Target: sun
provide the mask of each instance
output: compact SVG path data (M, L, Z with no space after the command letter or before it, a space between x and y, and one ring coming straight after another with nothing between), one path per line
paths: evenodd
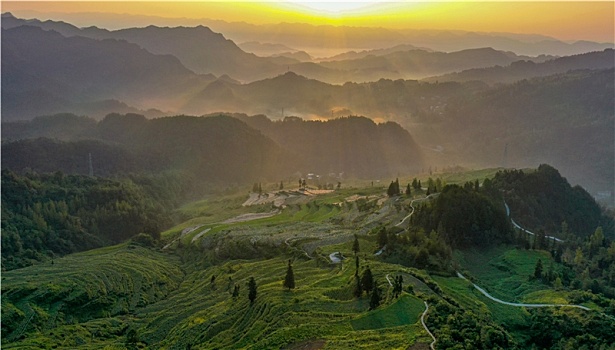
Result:
M289 4L294 4L321 15L336 16L343 16L344 14L355 13L377 3L384 1L380 0L371 1L363 0L343 0L339 1L305 0L289 0Z

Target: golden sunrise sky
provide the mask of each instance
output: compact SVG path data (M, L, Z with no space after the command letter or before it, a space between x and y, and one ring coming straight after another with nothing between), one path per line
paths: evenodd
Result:
M34 14L40 19L66 20L79 26L95 25L112 29L135 26L128 23L106 22L104 14L125 14L151 16L167 18L213 19L234 22L240 21L257 24L269 24L283 22L307 23L317 25L371 26L389 28L457 30L489 32L501 32L548 35L563 40L588 40L614 43L615 1L541 1L470 1L428 2L406 1L389 2L383 1L288 1L199 1L177 2L145 1L68 1L64 2L50 1L1 1L2 12L12 12L16 15L28 18ZM88 23L75 23L75 13L87 13ZM101 14L99 19L93 13Z

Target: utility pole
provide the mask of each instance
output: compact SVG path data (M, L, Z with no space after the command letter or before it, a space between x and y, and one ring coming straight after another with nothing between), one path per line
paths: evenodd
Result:
M93 154L89 153L88 158L89 172L89 176L93 177L94 175L92 159L92 155Z

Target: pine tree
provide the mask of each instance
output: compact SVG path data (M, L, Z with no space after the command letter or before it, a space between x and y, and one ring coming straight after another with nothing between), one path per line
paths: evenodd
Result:
M357 276L358 278L359 264L359 259L358 255L355 255L355 265L356 269L355 272L355 276Z
M237 298L239 295L239 290L240 286L239 285L235 285L233 291L232 296L233 298Z
M291 261L289 258L288 265L288 266L283 286L289 290L290 292L290 290L295 288L295 284L294 275L291 263Z
M378 233L377 238L378 244L380 248L383 248L388 242L387 232L385 227L383 226L382 226Z
M256 298L257 294L257 286L254 277L250 277L248 284L249 291L248 294L249 299L252 304Z
M395 194L395 184L392 180L387 190L387 194L389 197L393 197Z
M362 296L363 288L361 284L361 279L357 276L355 274L355 285L353 290L353 294L356 298L360 298Z
M352 249L355 255L360 251L359 240L358 242L358 237L355 233L354 238L354 240L353 244Z
M281 181L279 185L279 190L283 190L284 188L283 182Z
M380 288L376 285L373 289L370 300L370 310L374 310L376 308L380 305L381 297L380 292Z
M408 198L411 194L411 191L410 184L407 184L407 186L405 192L406 196L408 196Z
M537 279L541 279L542 277L542 272L543 268L541 259L539 259L536 264L534 273L534 277Z
M373 275L368 265L363 273L360 281L363 289L364 290L369 293L373 288L374 284Z
M419 186L418 182L416 178L415 177L412 181L412 188L414 188L416 190L420 189Z

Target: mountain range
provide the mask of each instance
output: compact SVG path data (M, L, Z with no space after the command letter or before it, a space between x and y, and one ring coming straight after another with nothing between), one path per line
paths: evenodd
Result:
M202 115L220 112L230 113L263 114L274 120L292 116L318 120L360 115L379 122L394 121L408 130L424 152L424 163L436 165L466 164L480 166L535 166L543 162L552 163L574 182L582 183L593 191L612 191L612 135L603 134L613 120L613 84L608 81L613 75L614 51L610 49L563 57L541 56L531 57L492 48L467 49L448 53L406 44L345 54L326 60L301 62L291 56L303 47L283 44L264 35L258 42L271 42L276 50L290 50L271 54L278 57L260 57L244 51L222 35L204 26L167 28L152 26L111 31L94 27L80 28L61 22L18 19L9 14L2 14L2 109L3 121L21 120L64 112L87 115L100 119L110 113L134 113L151 117L176 114ZM267 129L259 130L276 142L282 142ZM398 79L409 76L418 77L432 76L422 81ZM580 147L596 157L584 157L577 151ZM539 37L517 37L516 40L546 40ZM599 134L597 142L578 143ZM285 151L300 152L288 144L282 144ZM377 165L389 172L398 171L386 165ZM276 126L273 130L293 130Z

